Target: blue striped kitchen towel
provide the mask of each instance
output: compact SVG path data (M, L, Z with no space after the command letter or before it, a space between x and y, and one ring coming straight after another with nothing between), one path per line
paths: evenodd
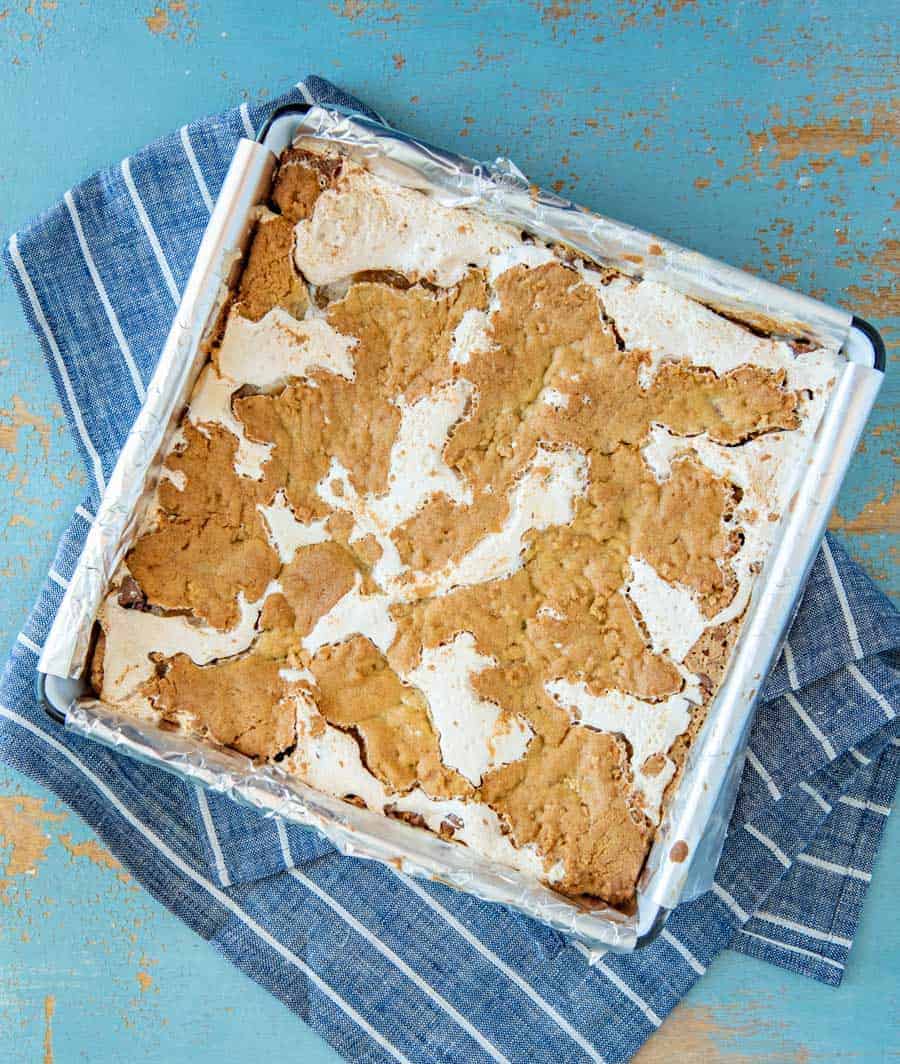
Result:
M656 943L634 956L606 955L592 963L562 935L500 906L406 877L383 865L344 858L312 831L285 825L65 732L42 713L33 696L37 656L83 543L98 498L139 405L237 140L258 128L270 107L244 106L186 127L70 191L61 203L10 239L5 258L28 319L38 337L93 483L93 492L73 516L42 594L12 650L0 693L0 753L6 762L52 789L90 824L140 883L245 972L280 999L353 1061L623 1061L634 1053L723 948L731 947L831 983L840 982L900 769L896 659L900 630L897 612L833 539L824 544L783 657L766 683L739 799L713 891L676 911ZM312 76L286 97L355 104L324 81Z

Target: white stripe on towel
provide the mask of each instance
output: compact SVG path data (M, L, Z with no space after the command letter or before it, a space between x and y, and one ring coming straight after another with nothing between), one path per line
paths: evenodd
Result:
M69 587L69 581L60 574L54 569L50 567L48 574L51 580L52 580L60 587L65 590Z
M662 1024L662 1020L640 995L639 995L601 960L595 963L594 967L600 970L621 992L625 996L634 1003L653 1025L658 1028Z
M750 824L744 824L744 829L762 845L773 854L776 858L785 868L789 868L791 864L790 860L787 856L775 842L752 825Z
M841 578L836 566L827 538L823 538L822 543L822 551L842 612L853 652L858 660L863 657L863 652L859 638L857 628Z
M669 929L664 928L661 933L661 937L671 945L688 963L691 968L699 975L704 975L707 969Z
M783 650L784 657L790 685L792 689L796 690L800 687L793 650L791 646L789 640L785 639Z
M215 865L221 886L226 888L230 886L232 882L226 865L217 832L213 821L204 789L200 783L195 783L195 787L199 808L206 832L214 858Z
M838 945L848 949L852 946L852 940L829 932L824 932L812 927L763 911L758 911L753 915L755 919L796 932L812 939Z
M180 132L180 139L203 200L209 212L212 213L214 204L191 142L187 126L182 126Z
M884 713L888 720L893 720L896 715L894 710L883 694L876 689L861 672L857 666L852 663L848 663L846 668L869 697L875 700Z
M880 815L887 816L891 815L891 808L888 806L877 804L870 801L844 795L838 799L840 803L850 807L866 811L874 812Z
M782 795L771 776L751 749L748 746L747 753L747 761L764 782L771 795L776 801L781 799Z
M300 92L303 97L305 102L312 105L316 105L317 102L308 89L304 81L299 81L296 85L296 87Z
M604 1064L604 1060L596 1050L556 1009L542 998L532 986L509 966L421 886L408 876L392 869L395 875L414 893L418 896L467 942L527 995L537 1007L555 1022L586 1054L596 1064Z
M285 960L299 969L322 994L326 996L391 1056L402 1064L410 1064L409 1060L369 1023L304 961L275 938L224 892L193 869L130 810L122 802L110 788L98 777L68 748L26 718L4 706L0 706L0 714L41 739L72 763L116 809L129 824L133 827L175 867L204 890L222 906L239 919L249 931L261 939Z
M249 113L249 107L246 101L240 105L239 110L245 131L248 138L255 139L255 131L252 124Z
M826 871L867 882L871 881L871 874L860 869L842 865L802 852L797 858L798 862Z
M823 956L816 952L753 932L744 930L740 933L790 952L816 959L826 965L842 970L844 969L844 965L839 962Z
M811 733L821 745L829 760L834 760L837 755L832 744L791 692L786 692L784 696Z
M290 850L290 846L284 822L281 817L274 817L281 851L285 864L286 869L293 868L295 863Z
M42 653L42 648L22 632L19 632L16 638L19 643L38 656Z
M402 958L334 898L296 868L289 868L288 873L298 882L335 912L342 921L370 944L427 996L483 1049L498 1064L509 1064L507 1058L494 1047L492 1043L437 991L405 962Z
M33 285L24 264L18 246L17 234L13 234L9 242L10 255L16 267L34 313L52 353L57 370L60 376L78 433L91 460L96 484L101 494L105 488L105 479L99 455L87 431L80 408L77 403L70 378L56 341L47 321Z
M736 901L729 892L718 883L714 881L712 885L712 892L744 923L749 920L749 915Z
M833 807L822 797L823 796L804 780L797 786L815 801L818 806L827 814L831 814Z
M180 298L180 294L170 267L132 177L129 158L125 158L121 164L121 171L137 214L173 301L178 305Z
M143 401L146 395L146 391L131 350L109 298L87 242L71 190L65 192L64 198L86 265L111 328L132 380L138 398Z

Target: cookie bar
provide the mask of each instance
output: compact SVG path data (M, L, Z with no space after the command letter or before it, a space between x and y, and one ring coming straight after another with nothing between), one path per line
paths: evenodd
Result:
M384 178L334 147L307 140L285 151L223 329L213 344L165 464L153 505L103 604L92 675L98 697L125 712L279 765L313 787L455 841L569 895L628 906L657 825L728 662L753 586L839 368L836 356L755 333L658 282L628 278L465 208L455 208Z

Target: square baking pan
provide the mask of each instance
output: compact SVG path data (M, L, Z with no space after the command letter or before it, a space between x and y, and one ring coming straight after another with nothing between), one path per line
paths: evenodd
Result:
M289 821L317 828L346 854L383 861L410 874L439 881L491 901L509 905L575 938L589 949L631 951L654 939L673 907L710 889L742 772L748 734L762 681L779 654L843 479L883 379L885 350L875 329L851 315L621 223L587 211L533 185L506 159L488 165L448 153L357 114L297 103L275 111L256 140L240 140L142 408L125 443L40 658L37 686L48 713L69 729ZM300 135L336 142L377 174L429 193L444 204L471 207L624 274L662 282L752 330L841 353L844 361L805 461L794 473L792 492L751 599L725 675L687 757L682 778L665 811L641 875L632 912L580 904L506 866L492 862L455 843L317 791L273 765L257 766L240 754L124 716L92 696L87 675L95 618L109 581L133 541L156 487L162 461L207 354L206 346L240 274L259 205L267 202L279 154Z

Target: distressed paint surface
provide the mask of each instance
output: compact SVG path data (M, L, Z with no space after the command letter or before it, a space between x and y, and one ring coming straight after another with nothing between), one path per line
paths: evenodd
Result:
M478 157L509 154L530 177L586 204L857 311L881 328L895 364L900 344L896 162L898 95L894 4L879 0L848 10L836 1L748 3L702 0L584 2L580 0L422 2L350 0L322 3L231 2L99 3L95 0L3 0L0 4L0 94L7 118L0 162L0 216L4 230L40 210L81 178L199 114L274 95L311 68L370 100L401 127ZM302 1024L144 895L74 816L25 779L0 772L0 1059L6 1061L235 1060L284 1054L312 1063L336 1059ZM641 1061L878 1061L900 1055L900 911L900 826L890 824L845 984L836 992L741 956L724 955L642 1052ZM4 276L0 282L0 575L0 642L5 650L18 631L86 481L37 349ZM891 593L897 593L896 402L900 385L894 364L832 522L860 559Z

